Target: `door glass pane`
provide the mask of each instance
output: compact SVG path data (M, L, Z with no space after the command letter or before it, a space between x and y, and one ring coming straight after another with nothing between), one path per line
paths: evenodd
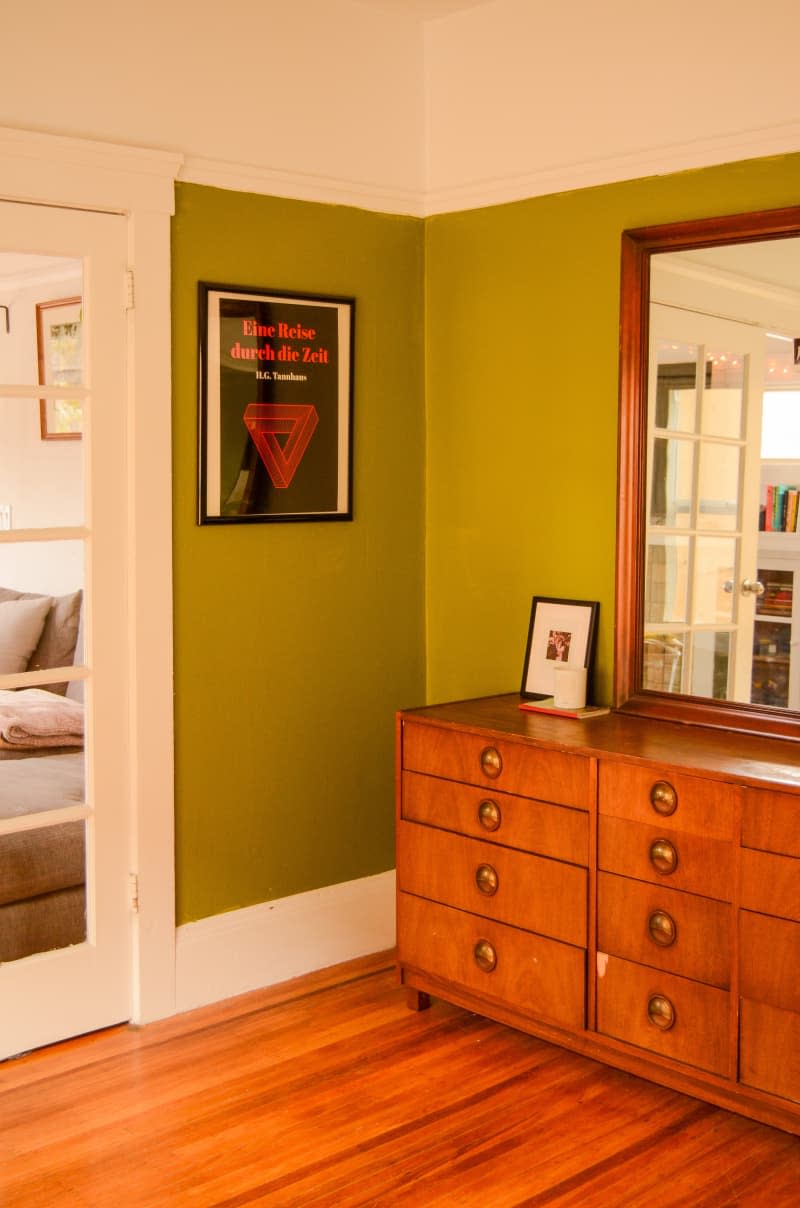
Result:
M660 340L657 345L657 377L655 416L655 427L690 433L695 431L697 368L698 349L696 345L683 343L678 341Z
M731 632L727 631L698 631L694 632L692 642L692 668L690 694L718 699L728 699Z
M647 690L665 692L680 692L683 672L683 659L686 637L686 633L664 632L647 633L644 640L643 687Z
M700 445L698 485L698 526L706 529L730 531L738 527L738 503L740 468L740 448L735 445L727 445L705 441Z
M44 439L41 434L41 405L39 399L0 397L0 530L80 526L84 523L84 442L80 438L64 440ZM50 399L49 406L57 405Z
M686 622L688 614L688 598L687 594L689 553L689 538L665 535L660 540L652 536L648 546L646 565L646 609L645 622L648 626L674 622Z
M673 528L688 528L691 522L692 479L694 454L694 441L669 438L656 438L653 443L653 452L650 523Z
M693 618L694 623L704 625L718 625L732 622L733 617L733 605L735 594L731 587L734 581L736 539L697 537L695 551Z
M83 942L86 938L86 823L82 819L0 835L0 963ZM47 759L20 760L17 764L0 764L0 813L12 800L3 774L9 766L19 769L18 782L39 786L31 803L42 809L42 772L46 773L52 803L68 801L71 781L77 779L58 764L81 756L54 756Z
M10 385L26 385L48 384L56 386L83 385L82 324L82 262L75 259L0 252L0 341L0 382Z
M701 433L738 439L742 437L744 409L743 404L746 357L743 353L726 349L709 351L706 366L706 388L703 396Z
M82 663L84 556L83 542L75 540L9 543L0 543L0 675L13 675ZM67 691L67 683L39 684L63 696Z

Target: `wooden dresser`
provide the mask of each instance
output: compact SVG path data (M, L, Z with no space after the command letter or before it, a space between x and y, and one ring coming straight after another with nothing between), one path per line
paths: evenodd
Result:
M398 963L411 1008L420 1009L435 995L620 1068L800 1135L800 744L617 715L579 721L522 712L517 694L404 711L398 717L397 805Z

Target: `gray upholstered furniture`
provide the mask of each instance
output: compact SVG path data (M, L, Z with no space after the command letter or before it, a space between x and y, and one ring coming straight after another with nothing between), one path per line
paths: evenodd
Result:
M26 826L0 836L0 963L80 942L86 937L85 868L85 822L78 819L37 828ZM12 691L0 689L0 819L24 819L43 811L57 811L84 802L83 710L70 686L63 682ZM0 674L14 674L72 665L79 637L82 592L55 597L0 588Z

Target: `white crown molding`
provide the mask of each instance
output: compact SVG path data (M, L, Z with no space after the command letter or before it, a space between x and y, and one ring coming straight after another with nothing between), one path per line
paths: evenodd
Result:
M0 126L0 197L72 207L115 212L143 211L170 214L174 213L174 185L183 157L175 153L48 134Z
M421 192L412 190L300 173L282 171L263 166L241 164L187 155L179 175L181 181L237 191L331 204L347 205L374 211L422 217L424 200Z
M568 164L549 166L533 172L511 177L477 180L460 185L429 189L424 199L423 212L425 216L502 204L544 195L757 158L800 151L800 122L796 122L718 137L694 140L690 142L650 148L628 154Z
M712 138L646 149L628 154L568 164L547 166L533 172L511 176L481 179L424 191L279 170L259 165L247 165L193 156L185 156L178 180L225 189L331 204L349 205L373 211L422 217L513 202L544 195L726 163L800 151L800 122Z
M129 211L132 196L138 209L173 214L175 179L228 190L357 207L378 212L423 217L508 203L543 195L715 165L800 151L800 122L718 137L647 149L618 156L544 167L529 173L477 180L425 190L285 171L268 167L0 127L0 196L53 201L56 192L58 204Z

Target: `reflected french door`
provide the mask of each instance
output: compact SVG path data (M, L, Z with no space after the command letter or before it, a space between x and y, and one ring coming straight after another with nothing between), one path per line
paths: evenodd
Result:
M0 751L0 877L8 889L0 904L0 939L5 935L5 958L0 952L0 1058L130 1018L130 786L128 780L128 640L126 520L126 222L122 216L0 202L0 586L0 643L23 628L25 640L6 653L0 684L7 725L20 701L34 705L46 731L51 717L67 718L66 734L45 740L36 729L29 747L3 742ZM43 600L52 602L43 624L53 623L48 659L35 654L48 644L44 627L31 654ZM55 605L69 615L74 652L63 644L68 618L55 614ZM27 885L16 875L23 857L31 862ZM47 879L66 864L62 884Z
M724 700L750 700L756 592L761 399L764 364L764 333L756 327L673 306L652 303L651 314L647 504L646 614L643 677L645 688Z

